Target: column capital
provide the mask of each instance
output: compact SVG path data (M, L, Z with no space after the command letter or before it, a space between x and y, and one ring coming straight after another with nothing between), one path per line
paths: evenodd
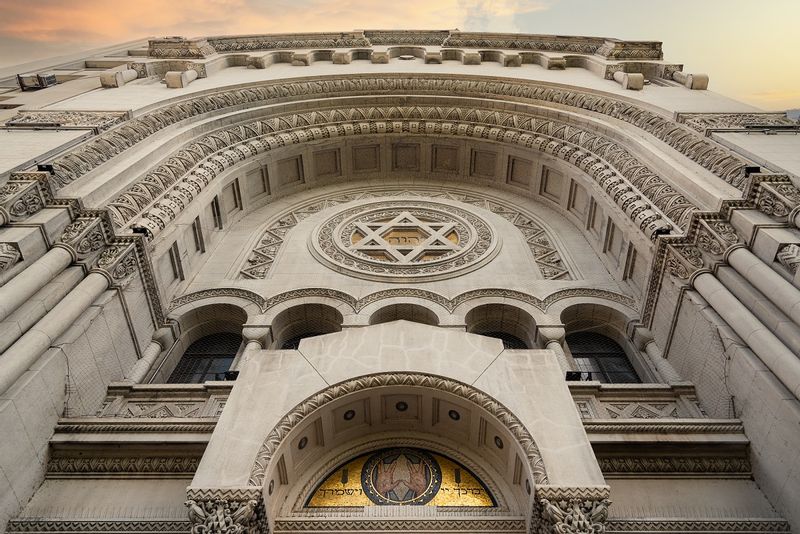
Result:
M574 534L595 534L604 532L610 504L610 488L606 486L578 487L548 486L540 486L536 488L535 516L540 520L539 533L555 534L568 532Z
M263 488L255 486L229 488L187 488L187 500L184 505L188 508L188 513L192 534L252 534L268 532L267 520L263 498Z
M263 325L244 325L242 332L242 336L248 343L253 342L258 343L261 348L265 347L269 344L271 333L270 327Z
M540 343L544 346L546 346L548 342L555 341L560 345L564 342L565 334L565 329L564 325L557 325L553 326L543 326L537 327L537 337Z

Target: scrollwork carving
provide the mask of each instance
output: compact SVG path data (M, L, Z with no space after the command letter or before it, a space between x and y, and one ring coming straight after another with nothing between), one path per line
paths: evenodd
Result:
M16 245L9 243L0 243L0 274L10 269L20 260L21 256L20 252Z
M264 534L269 531L266 520L266 515L260 488L256 487L209 489L201 489L189 487L187 491L187 500L185 504L191 526L191 534Z
M539 534L603 534L606 528L605 523L608 517L608 508L611 503L608 497L608 487L598 488L537 488L537 507L539 511Z

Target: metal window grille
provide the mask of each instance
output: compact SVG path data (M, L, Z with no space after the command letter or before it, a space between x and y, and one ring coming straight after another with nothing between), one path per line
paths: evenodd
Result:
M641 383L639 378L621 346L610 338L593 332L579 332L566 335L566 341L577 365L578 371L592 372L592 379L607 383Z
M503 343L504 349L509 349L524 350L529 348L525 342L516 336L500 331L491 331L489 332L480 332L480 334L489 337L500 339Z
M190 345L183 355L169 378L168 383L201 383L211 380L223 380L225 372L229 370L241 344L241 338L238 334L226 333L216 333L199 339Z

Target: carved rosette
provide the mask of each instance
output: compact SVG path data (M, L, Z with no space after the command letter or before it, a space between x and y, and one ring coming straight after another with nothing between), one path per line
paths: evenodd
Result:
M252 486L236 488L188 488L186 505L191 526L191 534L267 534L269 530L262 494L262 488Z
M8 243L0 243L0 274L12 268L19 260L21 256L19 249L14 244Z
M538 521L538 534L603 534L606 529L605 523L608 517L608 508L611 504L608 486L587 487L583 488L579 487L539 486L536 491L536 498L534 519Z

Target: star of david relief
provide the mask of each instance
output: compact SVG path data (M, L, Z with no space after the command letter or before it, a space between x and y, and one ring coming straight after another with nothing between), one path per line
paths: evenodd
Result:
M402 211L392 218L371 222L356 222L351 238L350 251L363 253L372 258L404 264L429 261L460 251L463 247L454 222L441 222L419 217L408 211Z
M309 239L309 248L318 259L337 271L368 279L401 282L409 280L436 280L452 276L458 271L474 269L491 260L499 250L499 239L488 223L476 214L444 202L434 202L415 199L369 202L340 211L319 225Z

